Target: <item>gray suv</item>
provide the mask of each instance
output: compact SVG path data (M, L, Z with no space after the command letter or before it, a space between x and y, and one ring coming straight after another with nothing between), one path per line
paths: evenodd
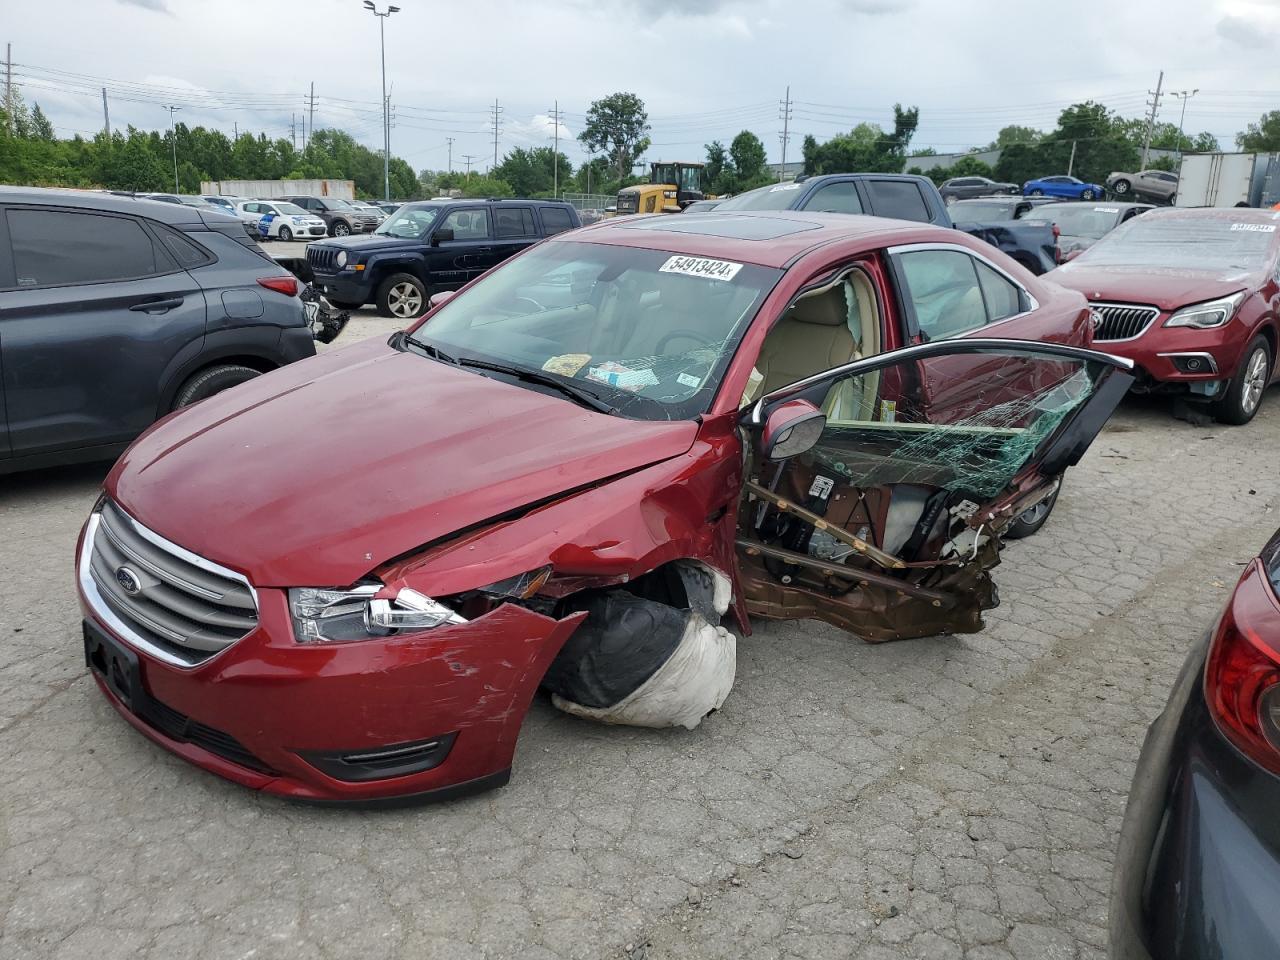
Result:
M52 464L113 458L157 418L273 369L316 353L297 281L263 253L236 218L192 206L82 191L0 187L0 474Z
M345 200L328 197L289 196L278 199L292 202L323 219L328 229L328 235L338 237L370 232L377 228L382 221L374 214L364 210Z

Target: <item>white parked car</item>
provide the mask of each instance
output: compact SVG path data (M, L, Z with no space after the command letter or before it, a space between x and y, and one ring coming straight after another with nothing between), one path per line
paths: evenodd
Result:
M235 210L243 222L257 226L261 237L286 241L327 236L327 226L323 220L292 202L280 201L253 200L240 203ZM263 222L264 218L266 222L264 229Z
M237 205L248 200L244 197L226 196L202 195L199 198L220 209L221 211L230 215L238 216Z
M360 201L350 201L351 205L377 218L379 225L387 219L388 214L378 205L370 202Z

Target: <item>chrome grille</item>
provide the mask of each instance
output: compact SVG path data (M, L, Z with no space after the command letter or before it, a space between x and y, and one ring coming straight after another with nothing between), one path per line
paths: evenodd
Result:
M1095 329L1093 340L1098 341L1115 341L1132 339L1142 334L1160 314L1160 309L1154 306L1117 303L1091 302L1091 306L1101 317L1101 321Z
M126 638L164 661L182 666L195 666L225 649L258 626L257 595L243 576L195 555L149 531L107 500L101 511L91 519L81 559L80 580L86 596L103 620Z
M338 251L334 248L315 244L311 244L306 249L306 256L313 273L338 273L336 259Z

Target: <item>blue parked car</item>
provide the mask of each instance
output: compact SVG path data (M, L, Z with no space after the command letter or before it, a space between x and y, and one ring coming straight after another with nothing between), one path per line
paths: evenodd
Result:
M1102 186L1083 182L1071 176L1060 175L1041 178L1024 183L1022 192L1024 196L1045 196L1084 200L1103 199L1104 191Z

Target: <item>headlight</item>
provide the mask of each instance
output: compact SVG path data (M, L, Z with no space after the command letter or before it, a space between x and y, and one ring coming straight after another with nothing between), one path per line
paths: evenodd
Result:
M1190 327L1200 329L1222 327L1233 315L1245 297L1245 290L1231 296L1186 307L1175 312L1165 323L1164 327Z
M335 262L340 269L346 266L348 262L348 253L345 251L340 251L337 255Z
M305 222L305 218L297 216L294 216L289 219L295 224L299 224Z

